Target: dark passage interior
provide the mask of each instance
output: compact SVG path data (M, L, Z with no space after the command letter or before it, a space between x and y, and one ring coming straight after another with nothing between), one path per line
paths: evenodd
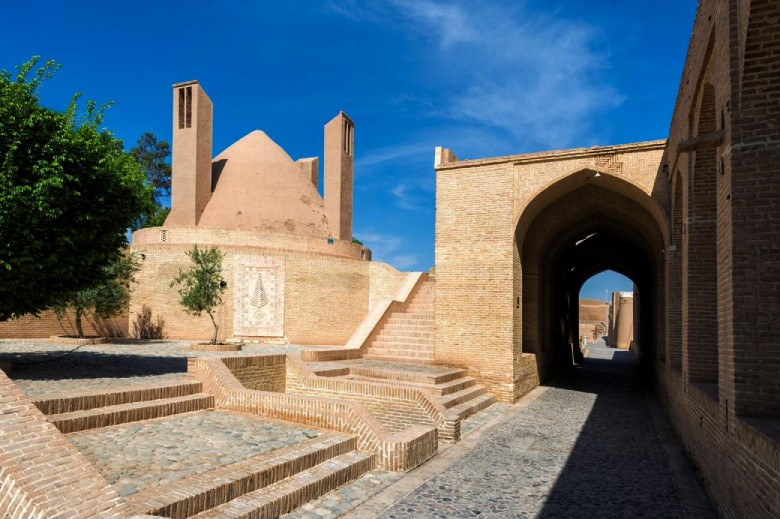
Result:
M516 233L522 276L523 309L522 314L522 352L536 354L540 378L546 380L581 360L579 345L579 293L582 286L592 276L606 270L613 270L631 279L635 285L635 298L640 301L634 325L634 344L643 374L651 378L656 358L663 361L663 339L664 235L662 210L657 202L622 179L584 170L555 184L534 199L520 219Z

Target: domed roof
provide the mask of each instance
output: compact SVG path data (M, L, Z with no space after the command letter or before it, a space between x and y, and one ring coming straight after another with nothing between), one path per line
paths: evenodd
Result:
M310 180L284 150L263 132L255 130L233 144L216 157L212 164L212 176L216 184L208 204L201 215L198 225L208 227L268 229L321 236L328 236L328 223L325 214L323 200Z

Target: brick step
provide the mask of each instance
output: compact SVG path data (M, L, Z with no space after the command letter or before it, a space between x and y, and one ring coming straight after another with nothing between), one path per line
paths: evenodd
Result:
M432 361L434 360L433 354L429 359L417 357L391 356L371 354L366 353L362 358L368 360L387 361L392 362L417 364Z
M463 390L476 385L476 379L472 377L465 377L434 385L433 388L432 394L440 396L449 395Z
M433 347L433 337L409 337L400 335L380 334L370 343L375 345L382 344L396 344L419 345L424 346L429 345Z
M427 315L433 318L435 313L433 305L427 305L423 306L419 305L411 304L405 308L403 312L398 312L404 315Z
M495 403L495 396L491 394L487 393L478 397L450 408L450 410L457 413L462 420L486 408Z
M400 381L408 382L418 385L434 387L441 384L445 384L453 380L462 378L466 375L466 370L458 368L451 368L447 371L435 373L418 372L406 370L399 366L395 369L391 368L364 368L356 367L352 368L351 373L348 377L363 377L368 380L385 382L390 381L394 383ZM417 364L427 365L428 363L417 361ZM404 362L400 364L408 364L408 362Z
M433 351L433 340L429 339L423 339L419 341L409 340L408 338L399 337L371 341L370 343L366 345L369 348L383 348L409 350L429 350Z
M392 314L387 320L387 324L395 324L421 326L429 326L433 327L435 323L433 315L398 314Z
M309 501L317 498L373 469L375 465L375 455L354 451L325 461L321 464L266 487L254 491L193 516L197 519L257 519L276 518L295 509Z
M440 403L446 408L451 408L463 403L474 399L487 393L485 386L479 385L474 385L439 398Z
M434 320L434 312L410 312L396 311L390 315L388 320L403 318L414 320Z
M315 439L286 447L197 475L148 488L126 498L128 505L139 513L168 517L174 519L183 519L227 503L236 498L278 482L314 467L328 460L354 451L357 447L356 437L342 434L325 433Z
M418 349L406 349L402 347L396 348L389 348L385 347L381 348L375 347L367 348L364 358L368 355L377 356L382 356L390 358L395 357L430 359L434 359L434 354L433 349L428 350Z
M411 324L406 324L394 323L395 324L386 323L378 326L377 328L379 331L390 330L397 330L404 333L428 333L433 334L434 326Z
M316 375L324 377L330 377L343 376L349 374L349 368L341 365L336 367L324 367L312 369L312 370Z
M395 385L420 389L425 391L434 396L445 396L476 384L476 380L472 377L466 377L440 384L435 384L430 382L430 378L421 377L417 380L399 380L384 376L347 375L342 378L349 380L357 380L369 382L389 382Z
M179 397L137 402L51 415L46 418L63 433L68 433L143 420L208 409L214 407L214 397L203 392Z
M202 383L189 379L183 379L179 381L156 384L129 385L117 390L99 393L91 392L84 392L78 393L70 392L66 393L62 392L37 395L33 402L43 414L52 415L109 406L119 405L134 402L173 398L200 393L202 389Z
M390 330L381 331L381 332L374 337L374 342L400 342L426 344L433 344L434 338L432 332L424 335L420 332L412 333L407 333Z
M430 297L416 297L411 300L407 302L407 307L416 305L421 306L427 306L432 308L435 304L435 300L432 296Z

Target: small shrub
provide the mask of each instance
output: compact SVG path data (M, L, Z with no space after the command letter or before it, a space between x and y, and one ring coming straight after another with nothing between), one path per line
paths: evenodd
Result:
M152 310L148 305L144 304L140 312L136 313L136 319L133 324L133 336L140 339L162 339L166 338L164 331L165 320L158 314L154 322L152 318Z

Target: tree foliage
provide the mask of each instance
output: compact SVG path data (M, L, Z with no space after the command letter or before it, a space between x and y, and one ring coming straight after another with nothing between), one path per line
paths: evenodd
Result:
M133 230L146 227L162 226L170 210L162 205L161 198L170 196L171 190L171 167L167 161L171 153L169 142L159 140L152 132L146 132L137 140L137 145L130 150L131 154L145 171L147 183L151 186L151 204L149 212L143 214L133 223Z
M118 250L127 244L125 232L140 214L149 210L150 188L144 181L144 172L133 157L123 151L122 142L101 126L107 105L100 107L90 100L81 111L75 94L64 113L40 106L37 92L44 81L52 77L58 68L52 60L37 68L37 57L17 68L16 75L4 70L0 71L0 321L30 313L36 313L100 281Z
M54 309L57 315L61 320L68 310L73 312L76 331L79 337L84 338L82 322L83 317L88 313L92 312L97 318L106 319L118 315L128 306L130 297L130 288L136 274L140 268L140 264L135 254L126 254L118 253L110 265L105 267L102 279L92 286L74 293L67 298L54 305Z
M178 286L178 292L180 296L180 303L187 313L198 316L204 311L208 314L214 327L214 332L210 343L215 345L218 332L218 325L214 315L215 311L222 303L221 295L225 290L227 285L222 276L222 262L225 255L216 247L209 248L201 251L196 245L186 253L192 261L193 265L185 271L181 270L171 283L171 287Z

